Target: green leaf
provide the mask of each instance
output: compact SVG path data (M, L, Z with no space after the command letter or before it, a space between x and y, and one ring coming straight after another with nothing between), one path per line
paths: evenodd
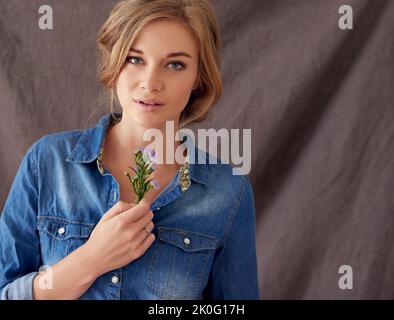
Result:
M138 173L134 168L129 166L130 169L133 170L138 176Z

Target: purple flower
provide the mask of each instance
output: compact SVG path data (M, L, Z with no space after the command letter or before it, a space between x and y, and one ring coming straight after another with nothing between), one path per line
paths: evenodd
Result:
M144 148L142 152L143 154L143 158L145 162L146 163L153 162L157 163L157 157L156 153L154 149L148 146L149 147Z
M151 161L150 163L149 161L148 169L151 168L153 169L151 170L156 170L157 168L157 166L155 162Z
M151 161L155 162L156 164L158 160L158 157L154 149L152 149L150 156L151 157Z
M159 189L160 187L159 183L155 180L153 180L150 182L155 189Z
M135 158L136 167L129 167L135 174L134 178L127 171L125 174L129 180L131 184L135 194L137 195L137 203L139 203L144 197L146 193L151 189L159 189L160 187L159 183L155 180L148 180L153 171L157 169L156 161L157 157L155 150L151 147L147 146L147 147L138 149L134 152Z

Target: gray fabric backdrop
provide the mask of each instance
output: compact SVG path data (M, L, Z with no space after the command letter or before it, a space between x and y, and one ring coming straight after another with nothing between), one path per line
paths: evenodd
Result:
M252 169L250 176L254 189L257 218L257 241L261 298L266 299L394 299L393 208L394 173L393 158L394 154L393 67L394 1L338 0L243 0L211 0L220 22L223 43L222 68L225 89L221 101L213 108L209 118L204 123L192 124L191 128L252 128ZM10 1L0 0L0 131L1 141L0 166L2 181L0 188L0 204L2 209L20 161L29 146L43 135L64 130L81 129L91 125L108 110L95 103L101 87L95 77L96 61L95 36L116 0L26 0ZM38 28L38 7L45 3L54 8L54 30L44 32ZM344 4L352 5L354 15L354 29L345 31L338 28L338 8ZM341 290L338 285L340 265L351 265L353 272L353 290Z

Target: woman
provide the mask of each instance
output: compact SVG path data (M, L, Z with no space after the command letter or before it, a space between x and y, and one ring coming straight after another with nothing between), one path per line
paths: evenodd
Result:
M176 0L131 0L119 2L99 32L98 42L102 55L99 71L100 80L111 94L111 113L103 117L94 128L48 135L35 143L24 156L6 203L0 222L0 291L3 299L258 299L258 292L253 193L247 176L234 176L229 165L208 163L209 155L196 148L187 150L206 158L206 163L171 163L163 151L169 149L172 156L182 144L166 132L166 123L172 121L176 130L190 122L203 120L210 107L219 100L222 90L218 59L219 41L217 21L207 0L180 1ZM159 183L158 189L150 190L143 200L136 205L136 198L124 173L132 163L134 150L146 147L148 143L142 139L145 131L151 128L159 130L165 136L163 149L158 151L158 157L166 158L154 171L153 176ZM122 114L114 114L113 107L115 101L122 107Z

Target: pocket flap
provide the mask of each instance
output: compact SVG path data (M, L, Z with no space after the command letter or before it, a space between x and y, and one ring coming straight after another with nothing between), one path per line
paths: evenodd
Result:
M90 234L94 227L94 224L87 223L74 221L58 217L46 216L38 216L37 227L38 230L46 233L59 240L64 240L72 238L89 238Z
M212 250L216 249L218 244L218 240L212 236L183 229L164 227L158 227L158 235L159 239L165 242L170 243L186 251L191 252L199 251L204 250Z

